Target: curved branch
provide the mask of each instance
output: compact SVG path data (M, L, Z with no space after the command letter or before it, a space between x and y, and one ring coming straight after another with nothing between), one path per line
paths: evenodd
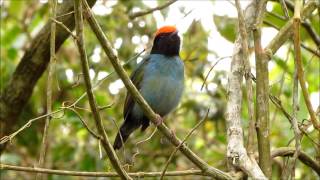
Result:
M146 15L155 12L153 11L161 10L169 6L178 0L171 0L160 6L153 8L147 10L134 13L130 14L129 17L132 20L138 17Z
M318 163L310 157L309 158L308 154L302 151L300 151L298 157L299 160L306 165L310 167L320 176L320 164ZM283 148L278 148L273 150L271 153L271 157L274 158L280 156L293 156L295 152L295 148L287 147L281 147Z

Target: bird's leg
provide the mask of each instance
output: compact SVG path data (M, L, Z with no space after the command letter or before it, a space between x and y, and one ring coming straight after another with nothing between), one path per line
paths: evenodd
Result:
M155 118L156 122L155 124L157 127L163 123L163 119L160 115L156 114L156 120Z

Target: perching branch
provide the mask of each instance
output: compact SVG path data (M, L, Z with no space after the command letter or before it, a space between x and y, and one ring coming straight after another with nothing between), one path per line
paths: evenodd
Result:
M244 58L243 53L242 41L245 41L246 35L245 23L250 21L249 25L250 27L252 22L253 22L251 18L253 17L256 10L256 5L255 0L252 0L246 9L244 14L246 14L245 19L242 11L239 1L237 0L235 1L238 12L239 22L239 27L241 35L238 36L234 44L233 57L232 56L231 69L228 78L228 98L226 114L227 128L228 141L227 152L228 161L234 166L239 168L251 177L255 179L267 179L259 167L255 160L250 158L247 154L247 152L244 146L243 134L243 130L241 126L242 91L241 89L241 85L244 73L243 72L244 68L242 59Z
M49 169L32 167L15 166L6 164L0 164L0 170L8 170L19 171L35 173L41 173L58 175L69 176L90 177L119 177L118 173L112 172L94 172L78 171L58 170ZM174 171L166 172L165 176L171 177L174 176L209 176L198 170L186 170L182 171ZM149 177L157 177L161 176L161 172L138 172L134 173L127 173L132 177L140 178Z
M85 82L86 87L86 91L87 93L90 106L95 122L97 128L99 133L102 138L102 144L109 158L111 163L116 171L122 179L131 179L129 175L126 172L121 165L119 160L111 144L110 143L106 133L104 129L102 121L93 92L92 91L92 87L90 78L89 73L89 65L88 63L86 51L84 46L83 23L82 9L82 4L81 0L75 0L74 2L75 18L76 29L77 39L77 44L80 55L81 64Z
M102 30L90 9L89 6L85 5L86 14L86 18L93 32L94 32L102 47L109 59L115 70L123 82L128 91L132 96L136 103L140 106L144 113L152 123L157 124L157 120L160 116L153 112L153 111L147 103L133 84L128 76L125 71L120 64L120 60L114 52L115 51L112 47L111 44L104 34ZM210 166L189 149L184 143L179 149L183 154L199 168L205 173L215 178L224 179L231 179L232 177L228 174L224 172ZM181 140L171 133L171 132L163 123L158 126L158 130L167 138L169 139L171 143L175 146L179 146ZM86 4L86 0L83 0L84 4Z
M130 14L129 17L132 20L138 17L146 15L155 12L153 11L161 10L169 6L178 0L171 0L160 6L153 8L147 10L134 13Z
M55 58L55 43L56 23L51 21L50 47L50 61L48 67L47 87L46 91L47 91L46 103L47 113L51 113L52 111L52 85L53 81L52 80L53 78ZM49 137L49 128L51 117L52 116L47 116L45 122L43 134L41 147L39 161L37 166L40 167L44 167L45 160L47 152L49 145L48 139ZM55 20L56 15L56 11L57 1L55 0L50 0L51 15ZM42 174L37 174L36 176L36 180L38 179L42 179L43 178Z

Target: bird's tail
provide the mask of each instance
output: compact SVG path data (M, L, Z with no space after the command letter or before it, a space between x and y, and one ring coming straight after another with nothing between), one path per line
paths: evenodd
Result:
M116 150L121 148L128 138L133 131L139 127L137 127L132 125L125 121L121 126L119 131L115 139L113 146L114 149Z

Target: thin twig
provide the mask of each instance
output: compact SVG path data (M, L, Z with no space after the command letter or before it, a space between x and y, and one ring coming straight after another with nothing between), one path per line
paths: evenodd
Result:
M320 124L318 120L312 107L311 102L309 98L309 94L306 86L306 82L304 76L304 72L301 57L301 49L299 48L300 44L300 24L301 20L300 13L300 5L299 7L300 1L298 0L295 3L299 5L295 5L295 10L294 23L293 21L294 27L294 34L295 58L295 62L296 62L298 78L299 80L302 92L308 111L310 115L311 120L314 127L316 129L319 131L320 131ZM299 11L297 13L296 10L298 6Z
M46 94L46 105L47 113L51 113L52 111L52 88L54 68L55 58L55 49L56 23L51 21L50 45L50 59L48 67L47 85ZM40 167L44 167L47 151L49 147L49 127L51 119L51 116L47 116L45 122L43 134L41 147L39 159L37 166ZM51 16L53 18L55 18L56 14L56 10L57 2L56 0L50 0ZM36 176L36 180L39 179L43 179L43 175L41 174L37 174Z
M280 0L281 7L283 12L284 12L286 19L289 19L290 18L286 3L285 4L285 0Z
M102 139L101 136L100 136L96 133L90 128L89 127L88 125L78 112L73 108L65 108L75 113L76 115L82 123L83 125L88 131L92 136L99 140Z
M51 174L67 176L79 176L92 177L119 177L119 175L115 172L94 172L78 171L58 170L49 169L32 167L15 166L6 164L0 164L0 170L6 170L21 171L33 173L40 173ZM183 171L171 171L166 173L165 176L190 176L188 175L197 176L209 176L199 170L185 170ZM149 177L157 177L161 176L161 172L138 172L134 173L129 173L130 176L138 178Z
M62 14L58 16L56 16L56 18L60 18L68 15L74 14L74 11L69 12L64 14Z
M137 146L137 152L136 150L135 154L133 154L132 158L132 162L134 162L136 156L139 155L140 151L139 153L138 145L145 142L149 141L155 134L157 131L157 126L153 131L150 136L147 137L147 138L137 142L138 143L135 143L136 148Z
M75 39L76 41L77 37L77 36L73 34L71 30L61 22L57 20L54 18L49 18L65 30L74 38L72 39Z
M115 53L114 49L102 30L90 9L85 0L82 1L86 4L85 13L86 11L86 18L92 30L95 34L107 56L114 68L117 73L123 82L128 91L132 96L135 101L141 108L145 114L150 120L152 123L157 124L157 120L160 116L153 112L153 111L141 95L137 89L131 81L125 70L121 67L119 58ZM189 149L186 145L183 145L179 148L182 153L198 167L206 173L210 174L213 177L223 179L231 179L232 177L228 174L224 172L210 166L204 161ZM169 129L163 124L158 125L159 130L164 136L168 138L173 145L177 146L180 144L181 140L171 133Z
M204 80L200 90L202 91L203 87L204 87L209 76L214 67L222 60L226 58L231 58L231 56L225 56L227 57L222 57L218 58L218 59L212 66L208 72Z
M160 6L153 8L147 10L134 13L130 14L129 17L132 20L138 17L146 15L155 12L153 11L161 10L169 6L178 0L171 0Z
M282 93L283 88L285 80L285 78L286 70L284 70L281 76L280 80L279 84L280 83L279 91L278 92L277 96L279 99ZM272 118L271 119L271 123L272 125L275 120L278 110L279 109L276 109L273 114ZM289 58L291 46L289 47L288 48L287 53L285 59L285 64L286 64Z
M162 180L166 173L166 171L173 157L181 146L183 144L187 141L187 140L198 127L207 119L210 109L211 108L208 108L206 114L202 120L198 122L186 136L177 147L176 146L173 152L172 152L163 169L160 177L160 180Z
M285 168L283 169L288 169L291 173L291 178L295 180L295 167L296 161L300 152L301 148L300 139L301 141L300 133L301 135L298 125L297 116L298 108L298 69L297 62L299 58L301 61L300 37L300 28L301 20L300 13L302 4L302 0L297 0L295 1L294 20L293 24L294 30L294 38L293 36L294 44L295 65L295 66L293 89L293 115L292 124L294 132L295 140L295 152L293 156L293 159L291 167L289 163L289 168ZM284 173L285 175L289 173Z

